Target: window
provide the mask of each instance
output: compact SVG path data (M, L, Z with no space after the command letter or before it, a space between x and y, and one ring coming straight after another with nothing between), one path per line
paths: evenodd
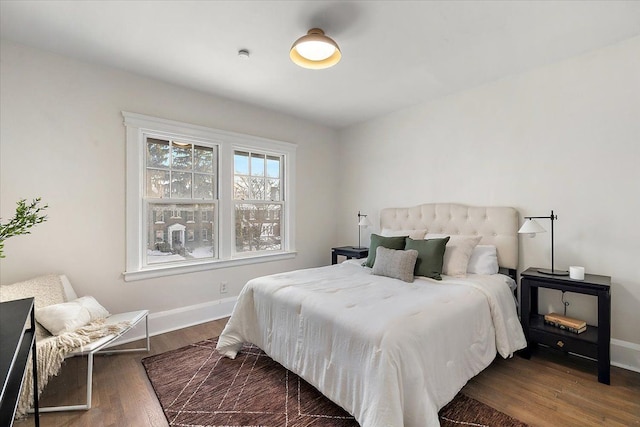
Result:
M292 200L295 171L295 145L130 113L123 112L127 134L127 261L125 281L248 263L294 257L294 204Z
M146 149L145 164L145 183L144 198L146 209L152 214L146 224L146 228L150 237L147 241L146 251L143 255L143 265L162 264L213 258L216 252L209 240L198 242L193 238L194 230L188 231L189 218L194 216L196 211L208 212L214 211L217 203L217 181L218 145L201 142L195 143L155 135L151 132L143 134ZM154 241L150 236L159 235L159 231L168 236L166 241ZM213 228L210 223L201 223L198 227ZM159 222L158 218L167 219Z
M254 152L240 151L234 151L234 178L235 248L238 253L246 252L282 250L282 241L280 215L283 204L281 199L282 175L282 156L277 156Z

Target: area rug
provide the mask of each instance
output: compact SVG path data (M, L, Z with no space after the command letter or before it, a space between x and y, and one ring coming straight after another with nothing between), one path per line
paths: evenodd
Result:
M292 427L357 427L358 423L345 411L303 380L274 361L256 346L245 344L235 361L221 356L215 350L217 337L178 349L142 359L143 364L170 426L247 426ZM442 427L465 426L527 427L526 425L475 400L460 394L439 412Z

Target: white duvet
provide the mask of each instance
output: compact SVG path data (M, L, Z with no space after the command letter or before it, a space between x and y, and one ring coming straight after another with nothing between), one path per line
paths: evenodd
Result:
M526 345L509 285L510 278L502 275L469 275L465 280L444 276L442 281L420 278L410 283L371 274L371 269L361 267L358 262L345 262L337 265L271 275L249 281L241 292L231 317L218 341L217 349L227 357L234 358L244 342L254 343L276 361L299 375L354 416L362 427L412 427L439 426L437 411L451 400L467 381L490 364L497 352L505 358Z

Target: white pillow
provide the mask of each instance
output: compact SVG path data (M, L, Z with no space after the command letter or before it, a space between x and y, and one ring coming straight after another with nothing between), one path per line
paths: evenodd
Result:
M88 309L79 303L75 301L51 305L41 308L35 310L35 315L37 322L47 329L52 335L59 335L63 333L74 331L79 328L87 324L91 321L91 316Z
M497 257L497 250L495 246L491 245L477 245L473 250L467 266L467 273L476 274L485 274L489 275L498 273L499 269Z
M107 309L98 303L94 297L90 296L83 296L85 297L78 298L73 301L78 303L88 310L91 317L91 322L108 317L110 314Z
M391 237L408 236L412 239L419 240L423 239L427 231L426 229L404 230L394 230L386 228L382 228L380 235L384 237Z
M468 263L474 248L477 246L482 237L478 236L449 235L450 239L446 246L444 255L442 272L446 275L456 277L462 277L466 276ZM449 236L447 234L427 234L424 239L441 238Z

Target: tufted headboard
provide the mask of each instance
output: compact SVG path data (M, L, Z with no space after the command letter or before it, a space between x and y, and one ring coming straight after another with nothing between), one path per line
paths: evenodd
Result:
M426 229L428 233L458 235L482 235L480 244L496 246L499 267L517 270L518 260L518 235L519 219L518 212L512 207L477 207L458 204L434 203L405 208L386 208L380 211L380 227L394 230L421 230Z

